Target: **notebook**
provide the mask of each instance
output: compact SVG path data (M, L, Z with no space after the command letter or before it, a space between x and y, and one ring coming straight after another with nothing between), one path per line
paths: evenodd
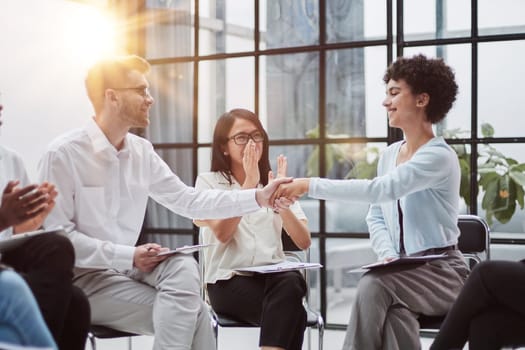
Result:
M284 261L279 263L266 265L246 267L234 269L237 271L242 272L250 272L266 274L267 273L275 273L287 271L299 270L308 269L321 268L322 266L321 264L317 263L295 262L291 261Z
M400 265L409 264L419 264L438 259L443 259L449 256L444 253L442 254L430 255L410 257L411 256L397 258L387 262L383 261L376 262L371 264L365 265L360 268L364 269L371 269L383 267L388 266Z

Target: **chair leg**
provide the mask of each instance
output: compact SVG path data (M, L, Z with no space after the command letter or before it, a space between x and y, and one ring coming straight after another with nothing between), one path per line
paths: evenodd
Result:
M320 317L319 315L318 322L318 341L319 343L318 348L319 350L323 350L324 336L324 320L321 315Z
M318 333L318 338L319 344L318 348L319 350L323 350L323 346L324 328L324 324L319 324Z
M128 337L128 350L132 350L132 337Z
M91 348L92 350L96 350L96 340L94 335L92 334L94 333L88 332L88 336L89 342L91 346Z

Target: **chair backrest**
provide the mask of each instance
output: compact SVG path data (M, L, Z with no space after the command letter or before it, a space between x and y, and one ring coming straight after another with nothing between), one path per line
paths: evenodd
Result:
M482 218L474 215L459 215L458 220L458 226L460 230L460 236L458 240L458 247L464 257L468 260L470 268L481 261L490 259L490 251L489 247L490 239L490 231L488 226ZM419 319L420 327L420 334L434 336L436 335L445 316L432 316L420 315Z
M458 242L458 247L465 257L472 260L476 263L480 262L482 260L490 260L490 251L489 247L490 241L490 231L488 226L482 218L474 215L459 215L458 220L458 226L460 230L460 236Z

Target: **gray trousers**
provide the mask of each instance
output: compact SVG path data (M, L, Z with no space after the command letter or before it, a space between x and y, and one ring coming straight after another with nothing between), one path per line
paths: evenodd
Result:
M420 314L429 315L444 315L449 310L460 291L468 275L468 269L463 257L459 251L452 251L447 253L451 258L435 260L422 265L411 265L384 267L367 272L358 283L356 296L352 309L343 347L344 350L350 349L361 350L412 350L421 349L418 318Z
M179 254L169 258L159 264L155 270L149 273L143 273L136 269L127 271L75 269L75 284L83 290L89 299L93 324L108 326L115 329L146 335L155 335L153 350L208 350L216 348L208 310L200 295L200 277L197 263L192 255Z

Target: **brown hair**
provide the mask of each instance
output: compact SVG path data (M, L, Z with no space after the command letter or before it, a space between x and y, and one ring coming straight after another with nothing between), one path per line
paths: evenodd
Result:
M123 87L127 79L128 74L134 70L146 75L150 68L150 64L143 58L135 55L129 55L127 56L120 56L102 60L94 64L89 70L85 80L85 85L88 96L97 114L101 110L104 104L104 97L106 89Z
M229 181L230 185L233 183L231 168L231 159L229 155L224 155L223 147L229 140L228 135L234 123L235 119L240 118L252 122L256 127L264 136L262 154L258 164L260 175L260 183L264 185L268 184L268 173L271 169L269 158L269 141L268 136L259 119L253 112L245 109L234 109L220 116L216 124L213 137L212 150L211 171L219 172Z

